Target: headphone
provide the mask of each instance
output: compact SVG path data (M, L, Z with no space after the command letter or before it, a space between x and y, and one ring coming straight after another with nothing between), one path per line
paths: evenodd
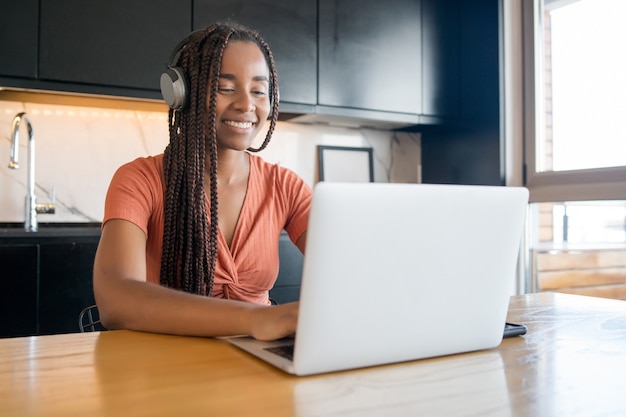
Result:
M160 77L160 86L162 97L171 109L179 111L184 110L188 101L188 83L185 71L177 65L181 54L188 43L196 34L204 31L206 29L201 29L193 32L176 45L169 59L165 70ZM270 102L270 111L268 118L272 118L273 108L273 87L271 81L269 94ZM279 92L276 88L276 94L277 102L279 99Z
M160 75L160 85L161 93L165 101L172 110L182 110L186 107L188 99L188 85L186 73L181 67L177 66L180 56L186 45L194 35L202 31L201 29L193 32L176 45L166 65L166 70Z

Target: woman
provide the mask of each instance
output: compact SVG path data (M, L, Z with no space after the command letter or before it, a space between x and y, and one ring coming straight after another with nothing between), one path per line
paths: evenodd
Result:
M259 151L267 146L276 124L278 104L277 76L271 50L256 32L235 24L215 24L205 30L194 32L178 46L169 65L182 72L186 92L178 110L169 110L170 142L162 155L138 159L121 167L113 177L106 199L102 233L94 264L94 293L103 323L109 328L121 328L164 333L203 336L250 335L263 341L292 335L296 330L298 303L270 306L268 295L278 273L278 238L283 228L304 254L311 190L293 171L268 163L247 151ZM259 150L249 148L269 117L269 130Z

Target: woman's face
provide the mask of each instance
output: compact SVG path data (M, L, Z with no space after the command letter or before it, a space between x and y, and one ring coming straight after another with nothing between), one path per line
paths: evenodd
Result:
M228 44L223 53L216 104L216 130L218 147L222 149L245 150L251 146L254 139L262 128L270 112L269 69L263 53L254 42L235 41ZM209 104L207 96L207 110Z

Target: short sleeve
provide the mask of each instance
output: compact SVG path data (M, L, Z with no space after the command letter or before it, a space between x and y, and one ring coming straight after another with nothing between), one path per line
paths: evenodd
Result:
M299 176L294 172L281 166L279 176L281 183L280 189L283 195L283 201L285 205L286 217L285 229L289 236L291 241L295 243L300 236L305 232L307 228L312 196L312 191L310 186Z
M150 219L157 206L157 201L162 200L163 190L158 160L155 156L146 158L139 158L122 166L115 172L108 189L106 197L103 224L112 219L121 219L129 221L141 228L147 237Z

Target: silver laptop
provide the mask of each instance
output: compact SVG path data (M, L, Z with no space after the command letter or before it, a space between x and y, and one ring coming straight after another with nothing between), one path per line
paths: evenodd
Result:
M295 338L270 342L260 342L248 337L229 338L228 341L289 373L306 375L386 364L492 348L501 343L510 297L513 293L518 255L528 199L528 190L519 187L320 182L314 188L303 269L298 326ZM283 357L284 350L292 353L293 359Z

